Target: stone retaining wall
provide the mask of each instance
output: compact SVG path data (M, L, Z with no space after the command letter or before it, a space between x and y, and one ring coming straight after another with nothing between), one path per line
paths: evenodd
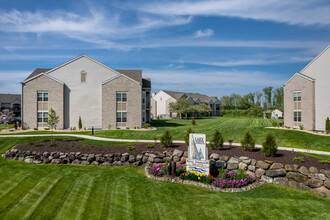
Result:
M223 168L227 169L231 172L235 172L239 169L245 170L246 174L268 183L272 183L304 190L312 191L322 196L330 197L330 170L320 169L313 167L308 168L294 164L288 164L274 163L271 161L260 161L242 156L238 158L215 154L210 154L211 166L211 172ZM78 152L65 153L57 152L45 152L41 153L34 151L26 151L22 152L14 147L2 155L4 158L38 164L59 164L90 165L117 166L125 166L129 165L140 166L147 163L160 163L173 160L178 163L184 164L187 157L187 153L179 150L167 150L163 152L157 152L147 151L135 156L128 153L123 154L119 153L100 155L102 154L82 154Z

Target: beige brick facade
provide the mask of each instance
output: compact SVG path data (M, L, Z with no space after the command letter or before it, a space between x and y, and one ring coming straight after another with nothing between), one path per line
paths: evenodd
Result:
M116 92L127 92L127 127L131 128L138 127L142 127L142 99L141 101L142 93L142 89L141 85L123 76L120 76L108 82L102 86L102 128L107 129L109 124L111 125L111 129L116 129Z
M49 109L52 108L56 111L56 113L59 117L59 122L56 129L63 129L64 123L64 84L61 83L51 78L44 75L40 75L40 76L30 81L23 83L22 88L22 103L23 107L22 118L22 125L26 128L38 128L37 119L37 91L48 91L48 97Z
M294 127L294 105L293 92L297 91L301 91L301 123L304 127L305 130L315 130L315 83L307 78L304 77L298 74L296 74L293 78L286 83L284 87L284 125L290 127Z

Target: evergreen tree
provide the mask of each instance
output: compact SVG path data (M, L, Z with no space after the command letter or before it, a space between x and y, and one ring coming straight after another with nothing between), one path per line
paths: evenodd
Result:
M57 125L59 122L59 116L56 115L56 111L55 110L51 108L48 115L48 119L47 123L49 126L51 130L56 129Z
M330 122L329 117L327 117L326 122L326 133L329 134L330 132Z
M193 133L193 131L189 126L185 134L184 139L185 143L189 146L189 137L190 133Z
M213 150L220 150L222 148L223 144L223 138L219 130L217 129L216 129L214 134L210 142L210 145Z
M196 125L196 122L194 116L191 121L192 125Z
M270 157L270 156L272 157L276 155L277 151L277 146L276 141L274 137L271 133L268 133L267 137L266 135L266 140L263 144L263 146L262 151L265 156Z
M165 130L163 135L161 137L161 141L160 139L161 145L161 146L166 147L171 147L172 143L172 137L169 131L170 130Z
M250 133L250 132L248 129L245 134L243 139L241 141L241 148L246 151L251 151L253 150L255 145L255 141Z
M82 128L82 125L81 116L79 116L79 120L78 125L79 130L83 129Z

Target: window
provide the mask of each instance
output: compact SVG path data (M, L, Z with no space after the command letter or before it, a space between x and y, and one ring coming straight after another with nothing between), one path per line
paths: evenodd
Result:
M38 127L47 127L48 117L48 109L49 111L48 102L48 92L46 91L38 91L37 94L37 117Z
M127 92L117 92L116 95L116 105L117 109L116 116L117 127L126 127L127 117Z
M295 111L294 114L294 122L298 123L301 122L301 111Z
M81 73L81 82L86 82L86 78L87 72L84 70L82 70Z
M301 92L299 91L297 91L293 93L293 98L295 102L297 101L301 101Z

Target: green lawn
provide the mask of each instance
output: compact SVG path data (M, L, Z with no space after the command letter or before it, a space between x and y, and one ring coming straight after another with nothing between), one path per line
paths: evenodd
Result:
M265 184L252 190L241 193L228 193L216 192L194 186L162 182L146 178L143 169L130 167L77 166L69 165L37 165L14 161L7 161L1 157L0 162L0 219L317 219L330 219L329 211L330 201L315 194L269 184ZM0 138L0 154L18 143L36 140L37 138ZM40 141L47 137L39 137Z
M188 127L192 127L194 131L196 133L205 133L209 141L214 132L214 130L218 128L223 135L226 141L231 139L239 143L247 129L249 128L257 144L262 144L268 132L272 132L276 138L279 146L297 148L317 150L328 151L330 152L330 136L320 136L293 130L286 130L266 129L265 127L272 126L272 122L281 122L284 120L243 117L211 117L209 118L196 119L196 126L191 126L191 119L178 119L158 120L154 121L154 125L158 128L154 131L144 131L122 130L109 130L95 131L95 136L112 138L129 139L154 139L155 136L159 140L165 129L169 129L172 135L174 140L183 140L184 135ZM38 134L51 133L48 131L40 131L36 132L30 132L24 134ZM91 135L91 131L84 131L82 132L71 132L74 133Z

